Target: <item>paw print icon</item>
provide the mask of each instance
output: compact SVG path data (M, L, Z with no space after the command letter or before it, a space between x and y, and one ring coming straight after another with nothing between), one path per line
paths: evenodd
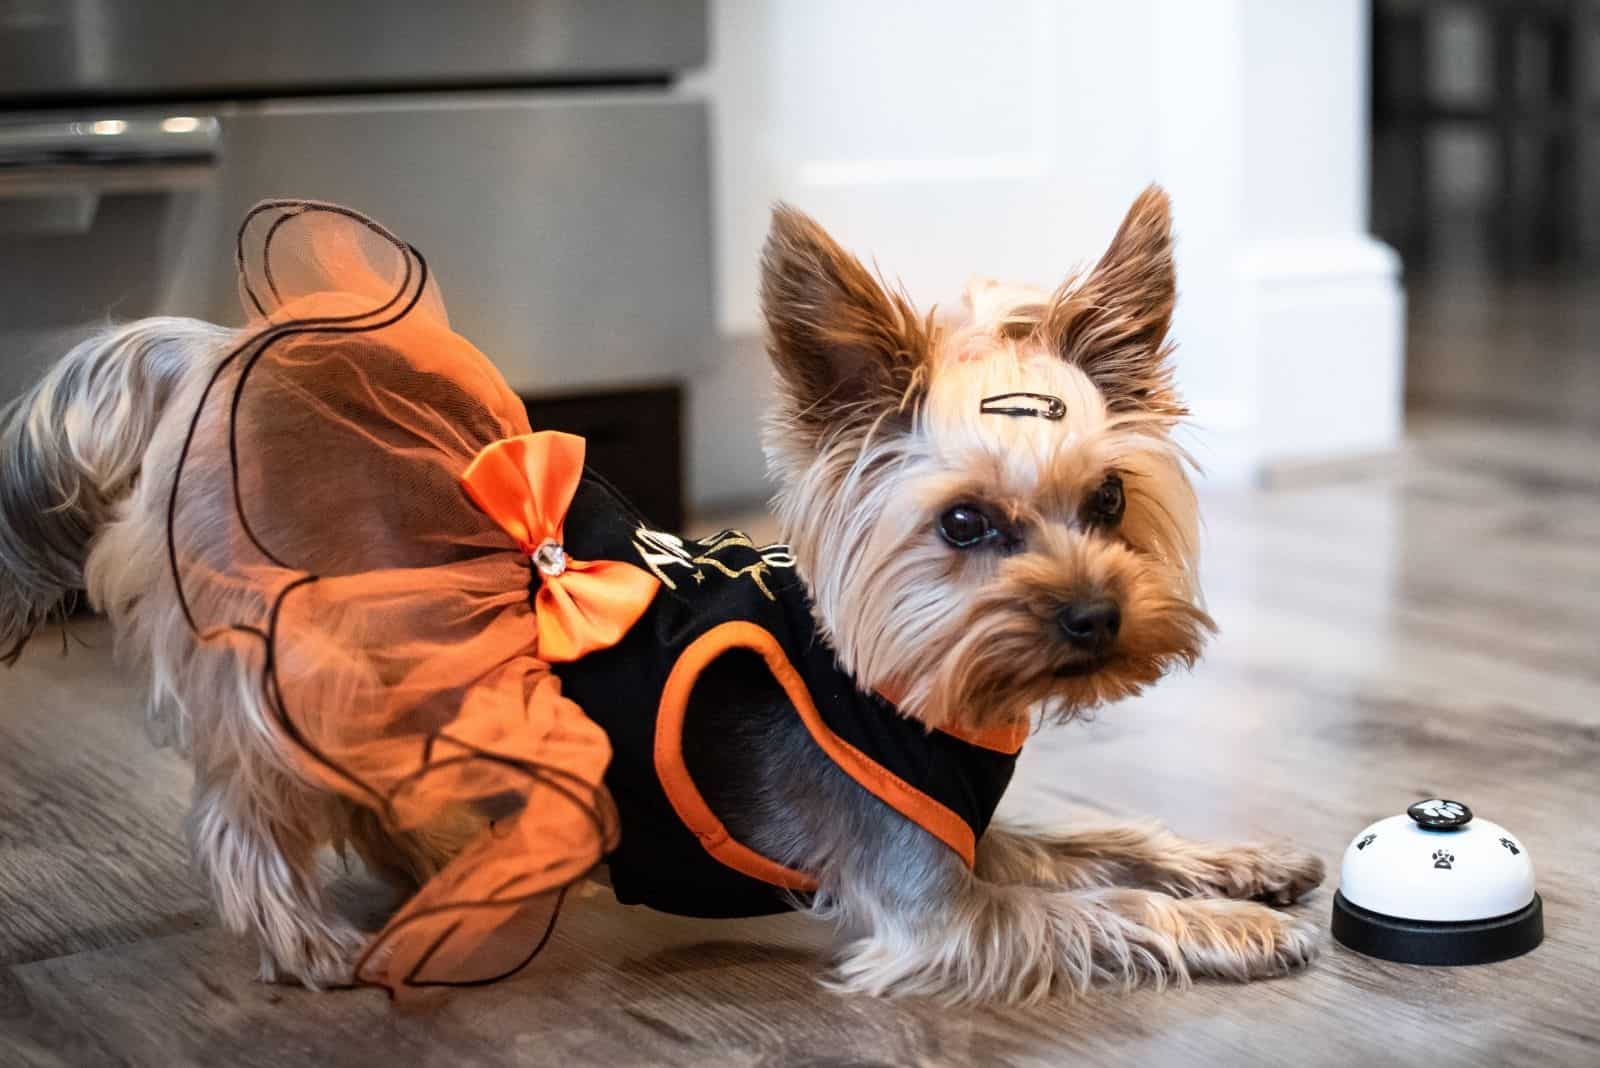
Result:
M1415 803L1408 808L1407 813L1420 826L1432 830L1453 830L1464 826L1472 820L1471 810L1464 803L1440 798L1432 798Z
M1442 849L1436 851L1432 854L1434 862L1433 867L1437 869L1451 870L1453 866L1454 857L1452 853Z

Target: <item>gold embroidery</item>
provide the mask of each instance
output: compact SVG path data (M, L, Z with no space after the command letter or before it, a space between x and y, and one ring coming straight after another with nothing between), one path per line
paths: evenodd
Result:
M684 540L676 535L640 527L635 532L634 548L641 560L668 589L677 590L678 586L667 569L684 569L697 584L705 582L704 568L711 568L729 579L749 578L769 601L776 601L776 597L766 582L773 568L791 569L796 565L793 554L787 545L758 546L743 532L724 530L699 543L699 554L691 554ZM757 555L755 562L734 567L718 557L732 550L747 550Z
M775 595L768 589L763 579L769 568L765 560L759 560L755 563L735 570L710 556L699 556L694 558L694 563L713 567L730 579L737 579L748 575L769 601L776 601Z

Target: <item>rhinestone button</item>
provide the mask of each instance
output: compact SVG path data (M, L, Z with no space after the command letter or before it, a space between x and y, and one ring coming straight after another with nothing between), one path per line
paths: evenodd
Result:
M562 545L554 540L546 538L531 554L532 562L545 577L558 577L566 571L568 566L568 556Z

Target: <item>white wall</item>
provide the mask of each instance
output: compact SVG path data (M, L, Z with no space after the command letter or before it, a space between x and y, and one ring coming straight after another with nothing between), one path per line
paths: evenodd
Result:
M1135 40L1147 33L1153 5L1148 0L1074 5L1032 0L977 4L952 0L722 0L714 3L713 66L702 83L714 106L722 327L732 333L757 329L756 260L772 200L786 198L817 217L851 247L876 257L886 273L902 278L920 300L951 300L973 272L1052 282L1109 237L1128 202L1153 176L1155 132L1145 120L1150 111L1149 57L1130 59L1105 42Z
M1329 458L1388 447L1399 434L1400 300L1393 255L1366 236L1366 5L1360 0L1010 0L979 4L958 0L713 0L713 64L696 82L714 109L719 325L734 337L757 332L757 257L772 200L790 200L906 285L919 303L954 301L972 273L1050 285L1099 253L1135 194L1154 179L1174 194L1181 291L1177 322L1181 376L1201 426L1196 448L1216 478L1252 479L1282 461ZM754 469L742 459L729 463L721 442L751 432L719 403L720 427L699 427L695 463L717 473L696 497L729 498ZM724 398L758 386L764 369L751 367L746 346L742 358L715 368L701 391Z

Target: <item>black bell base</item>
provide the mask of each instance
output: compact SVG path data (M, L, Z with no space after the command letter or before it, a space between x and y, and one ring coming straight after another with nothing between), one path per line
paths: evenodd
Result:
M1335 892L1331 931L1337 942L1366 955L1399 963L1451 966L1490 963L1519 956L1537 947L1543 939L1542 899L1536 894L1526 907L1508 915L1482 921L1436 922L1405 920L1384 916L1350 903L1340 892Z

